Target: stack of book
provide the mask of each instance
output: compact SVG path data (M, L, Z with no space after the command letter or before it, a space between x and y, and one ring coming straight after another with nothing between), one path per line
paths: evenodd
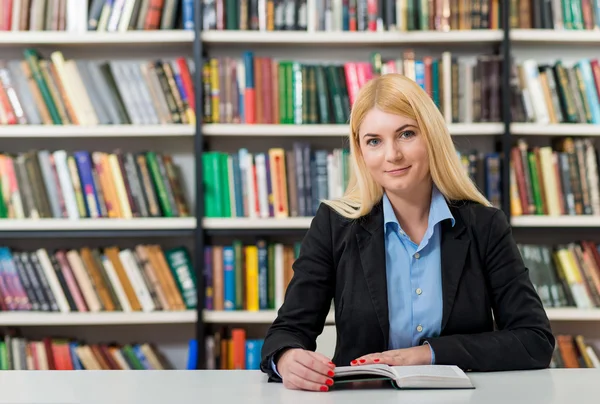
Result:
M41 150L15 154L0 153L0 217L13 219L64 218L75 219L86 218L180 217L190 216L190 209L183 188L181 173L171 156L152 151L135 153L116 150L112 153L80 150L74 152Z
M591 241L580 241L555 246L527 244L518 243L518 246L526 266L530 272L530 278L542 302L545 307L575 307L582 309L600 308L600 259L599 246Z
M389 73L400 73L416 82L429 94L445 117L447 123L502 122L500 77L502 70L502 57L497 55L479 55L475 59L458 57L447 51L438 56L416 56L414 51L407 50L398 58L384 60L379 52L372 53L369 61L356 61L329 63L306 63L299 60L278 60L265 56L255 56L253 52L245 52L240 60L230 57L211 57L203 66L204 101L203 116L204 123L321 124L344 124L348 122L350 111L359 90L368 81L378 75Z
M0 370L154 370L173 369L172 365L156 347L149 343L124 344L88 343L72 339L47 337L40 340L21 337L11 330L0 341Z
M270 242L261 239L254 245L243 245L240 240L234 240L231 245L214 245L205 247L204 254L205 306L206 310L240 310L253 311L275 309L279 308L283 303L284 296L292 276L292 266L299 253L300 243L292 245Z
M207 359L206 364L208 369L235 370L256 370L260 369L261 353L263 343L263 339L250 339L247 335L246 330L242 328L236 328L222 327L211 335L205 336L205 346L207 354Z
M24 50L24 60L0 60L0 124L86 125L132 124L139 125L166 124L193 124L196 118L193 87L194 63L183 56L167 60L101 60L65 59L61 51L54 51L44 57L38 50L29 48Z
M511 214L515 216L524 215L548 215L552 216L567 215L600 215L600 195L598 175L598 154L591 139L564 137L553 139L552 146L534 147L529 147L528 142L520 138L511 150L510 168L511 182Z
M597 352L599 348L592 345L581 335L569 335L561 334L556 336L556 345L550 366L552 368L600 368L600 361Z
M84 247L80 249L61 249L51 252L44 248L33 251L16 251L0 246L0 310L9 311L75 312L138 312L194 310L197 306L196 279L188 251L182 247L163 250L160 246L152 244L139 244L134 249L111 246L103 249Z

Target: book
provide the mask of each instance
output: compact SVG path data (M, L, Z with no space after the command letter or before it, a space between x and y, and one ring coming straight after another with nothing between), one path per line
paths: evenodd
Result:
M334 384L360 381L377 380L389 380L394 388L401 389L470 389L475 388L468 376L458 366L444 365L406 366L392 366L384 364L369 364L371 365L351 366L341 366L335 368Z

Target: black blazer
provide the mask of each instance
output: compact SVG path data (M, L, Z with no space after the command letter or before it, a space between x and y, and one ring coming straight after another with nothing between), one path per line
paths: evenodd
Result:
M534 288L513 237L506 217L501 210L470 202L448 204L455 219L455 226L448 220L442 222L441 250L443 303L443 313L440 337L422 339L421 343L428 342L435 352L436 364L456 365L465 370L482 371L516 370L546 368L550 363L555 343L546 313ZM321 204L302 243L300 254L293 266L294 274L287 289L284 302L266 335L262 351L261 370L269 375L270 381L281 381L270 367L270 359L288 347L298 347L315 351L317 337L322 331L333 298L335 303L336 347L332 361L338 366L347 365L358 356L388 350L389 327L382 202L379 202L368 215L358 220L350 220L342 217L325 204Z

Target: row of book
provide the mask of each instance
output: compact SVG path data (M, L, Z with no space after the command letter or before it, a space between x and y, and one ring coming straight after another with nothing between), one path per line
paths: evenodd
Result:
M117 150L112 153L98 151L33 150L16 154L0 153L0 218L30 219L47 218L122 218L145 217L185 217L191 215L183 188L181 171L170 155L157 153L152 151L135 153Z
M347 1L303 0L274 0L267 2L244 0L207 0L203 1L204 30L249 30L270 31L297 30L320 31L353 31L364 32L433 30L440 31L478 29L498 29L501 25L500 10L500 0L482 0L475 2L464 0L439 0L426 2L419 0L351 0Z
M591 241L584 241L568 243L554 246L527 244L517 244L526 266L530 272L530 278L545 307L576 307L582 309L596 308L600 307L600 261L599 246Z
M600 347L591 343L583 335L572 335L560 334L555 336L556 340L555 348L549 368L600 368L599 351Z
M554 63L539 63L533 59L528 59L518 64L513 64L511 82L513 106L515 114L514 122L534 122L540 124L571 123L583 123L600 124L600 65L597 59L580 59L571 66L565 66L560 59Z
M164 355L152 343L134 343L128 344L106 343L87 343L77 339L47 337L40 339L32 339L21 336L13 330L9 330L0 340L0 370L166 370L173 369L172 365Z
M374 77L390 73L402 74L419 84L431 97L445 117L447 123L502 122L500 75L502 71L502 57L498 55L478 55L474 61L470 58L459 58L450 52L443 52L440 57L428 56L418 58L413 50L406 50L399 58L384 60L379 52L372 52L369 61L359 61L331 64L304 63L296 60L279 60L269 57L257 56L251 51L245 51L240 59L226 56L208 58L203 67L203 119L204 123L289 124L343 124L348 121L351 108L361 87Z
M205 337L204 346L206 350L206 368L212 370L256 370L260 369L261 354L264 339L249 338L245 329L237 327L221 327ZM189 349L190 356L194 354L194 350Z
M300 251L300 243L296 242L292 245L267 241L262 239L253 244L244 245L241 241L236 239L229 245L216 245L206 246L204 252L205 310L243 310L247 311L272 310L279 308L283 303L285 292L292 276L292 266Z
M511 3L510 27L524 29L589 30L596 30L600 28L600 3L596 0L555 0L547 1L525 0L513 0Z
M511 214L516 216L523 215L600 215L600 196L598 171L599 155L591 139L585 138L560 137L553 139L550 146L530 147L527 141L520 138L511 150L510 171L511 180L510 191Z
M84 60L66 59L61 51L53 51L45 56L36 49L28 48L23 51L24 60L0 60L0 124L65 125L158 124L193 124L196 120L193 83L194 62L184 57L160 60L142 60L133 58L120 60Z
M314 150L308 142L293 142L293 149L272 148L264 152L253 153L244 148L235 153L212 151L203 153L202 158L205 217L241 217L262 218L273 217L278 218L314 216L322 200L342 197L348 185L350 169L349 153L347 149L335 149L331 151L320 149ZM502 196L501 187L501 167L500 154L495 152L485 153L470 151L458 154L465 170L480 189L496 207L501 207Z
M0 0L0 31L64 31L72 33L82 33L88 31L123 32L130 30L170 30L177 29L194 30L194 0L52 0Z
M196 279L188 251L183 246L164 250L156 244L140 244L132 248L120 248L113 246L102 248L65 248L52 251L42 248L32 251L15 250L8 247L0 247L0 310L10 311L75 312L110 312L117 311L128 312L177 311L193 309L197 306Z

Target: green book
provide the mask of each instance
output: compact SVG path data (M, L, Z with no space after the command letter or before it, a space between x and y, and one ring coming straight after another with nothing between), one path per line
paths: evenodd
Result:
M537 158L534 152L528 152L527 155L530 171L531 181L533 193L534 204L536 208L536 213L542 216L543 212L543 206L540 186L542 179L538 172Z
M36 83L40 91L42 97L48 109L48 111L54 124L61 125L62 121L59 114L54 100L39 67L39 62L40 56L36 50L28 48L24 50L24 55L32 76Z
M197 299L196 278L190 258L186 249L182 247L177 247L165 251L165 256L170 270L174 278L183 301L187 309L193 309L197 307Z
M157 158L158 158L155 152L147 152L146 156L151 177L154 184L155 189L158 196L159 203L164 217L172 217L174 216L172 207L171 207L167 193L166 187L163 181L166 180L161 176Z

